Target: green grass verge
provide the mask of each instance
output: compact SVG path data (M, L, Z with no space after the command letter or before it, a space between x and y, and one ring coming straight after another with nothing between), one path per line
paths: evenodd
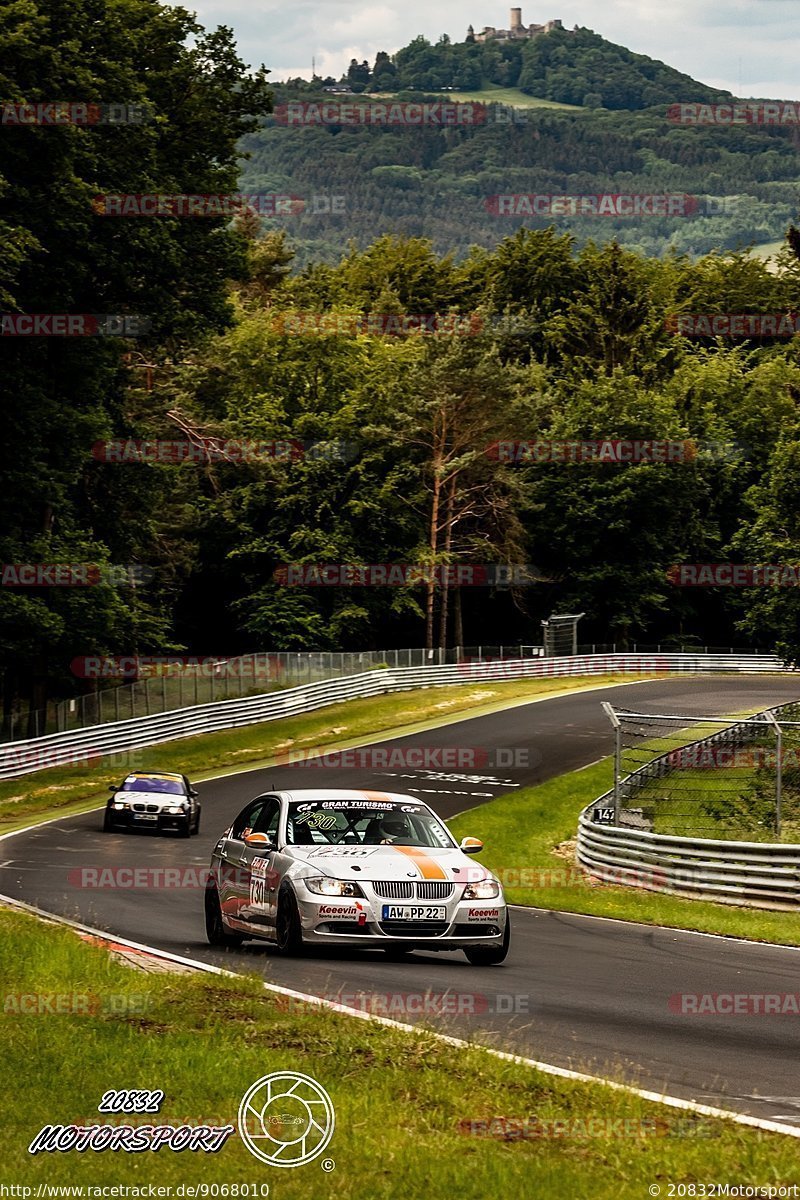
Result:
M6 832L55 815L71 815L105 802L108 786L130 770L158 769L183 771L195 780L246 766L273 765L276 755L314 747L349 747L378 734L384 737L440 725L457 714L492 711L516 700L530 699L621 682L619 675L567 678L477 682L426 689L346 702L296 717L275 720L228 731L182 739L98 760L94 766L79 765L46 769L15 780L0 781L0 832Z
M113 962L103 949L85 944L70 931L6 909L0 911L0 972L3 977L0 1046L7 1085L0 1095L4 1181L27 1185L155 1185L267 1183L277 1199L408 1200L456 1195L465 1200L489 1195L609 1198L645 1196L650 1184L681 1180L739 1179L779 1185L796 1178L798 1148L792 1139L676 1111L606 1087L554 1078L523 1065L504 1062L477 1048L456 1051L426 1034L416 1036L323 1010L301 1010L264 991L258 979L140 974ZM126 1124L126 1118L98 1114L99 1099L109 1089L162 1089L166 1094L156 1124L234 1124L241 1095L260 1077L283 1069L311 1074L330 1093L336 1112L336 1132L326 1152L336 1165L327 1175L318 1160L294 1170L280 1170L258 1163L235 1134L216 1156L166 1150L128 1155L87 1151L28 1155L28 1144L45 1124ZM14 1013L19 995L92 999L95 1015ZM485 1121L498 1134L497 1117L556 1133L555 1137L512 1140L476 1135L468 1123ZM398 967L398 987L409 989L408 965Z
M456 837L479 836L486 844L480 860L506 883L506 895L511 903L703 931L770 942L800 945L800 914L776 912L683 899L630 887L604 884L585 876L574 863L574 851L579 811L609 789L613 784L613 759L606 761L491 801L450 821L449 825Z

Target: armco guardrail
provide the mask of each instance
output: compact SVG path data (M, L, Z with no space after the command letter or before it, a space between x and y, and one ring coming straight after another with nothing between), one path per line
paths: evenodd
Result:
M594 876L607 881L698 899L768 908L796 909L800 903L800 845L697 839L659 834L642 830L594 824L588 809L580 817L577 856L579 863Z
M488 661L468 661L444 666L376 669L356 675L240 699L229 700L0 745L0 778L13 778L61 764L86 762L103 754L116 753L204 733L210 733L309 712L337 702L423 687L507 679L666 672L779 672L786 669L775 655L609 654L584 656Z
M577 862L592 875L607 882L698 899L763 908L792 910L800 906L800 844L722 840L662 834L627 824L610 825L593 820L594 809L614 809L614 793L612 789L586 807L580 814L576 853ZM718 732L685 745L685 752L695 747L744 743L765 730L764 713L780 714L781 709L795 707L790 703L733 723ZM680 752L672 749L633 773L620 783L620 797L627 804L648 781L673 771L671 763Z

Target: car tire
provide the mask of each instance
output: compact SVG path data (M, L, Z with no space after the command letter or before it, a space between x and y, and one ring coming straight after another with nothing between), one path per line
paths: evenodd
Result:
M503 943L498 947L477 947L466 949L464 952L468 961L475 966L485 966L498 965L504 961L509 951L510 945L510 920L507 913Z
M207 939L210 945L217 947L235 948L240 947L244 939L241 935L228 932L224 925L218 891L212 880L207 886L205 892L205 923Z
M200 824L201 810L198 808L193 828L193 832L195 835L199 834Z
M104 815L103 824L102 828L104 832L109 832L116 831L117 827L115 823L113 822L110 808L106 808Z
M294 892L289 885L284 885L279 892L276 920L276 939L279 950L285 955L295 957L302 955L304 948L299 910Z
M188 838L191 836L192 830L190 818L187 817L185 823L178 827L179 836L183 838Z

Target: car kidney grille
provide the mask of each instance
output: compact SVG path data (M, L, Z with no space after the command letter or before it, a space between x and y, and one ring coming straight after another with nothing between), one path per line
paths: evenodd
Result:
M414 895L414 884L411 882L399 881L380 881L373 882L372 886L377 896L388 899L411 899Z
M404 899L435 900L448 899L453 893L453 884L446 882L428 882L380 881L373 882L372 886L377 896L386 899Z
M452 884L448 882L421 882L417 884L417 898L422 900L445 899L449 898L452 894L454 889Z
M147 804L139 802L140 803L133 803L132 807L134 811L141 812L149 812L151 813L159 811L159 806L156 804Z

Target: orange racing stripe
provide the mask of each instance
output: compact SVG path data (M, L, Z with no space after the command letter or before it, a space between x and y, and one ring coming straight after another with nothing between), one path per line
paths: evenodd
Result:
M447 874L435 859L428 855L426 851L419 847L393 845L391 848L411 859L423 878L433 880L445 880L449 878Z

